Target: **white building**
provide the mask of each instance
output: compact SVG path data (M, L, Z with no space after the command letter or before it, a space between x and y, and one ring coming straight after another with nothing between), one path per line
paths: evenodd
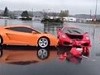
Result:
M77 19L74 17L63 17L64 21L71 22L76 22Z
M33 12L33 16L32 20L37 21L41 21L44 17L43 13L41 12Z

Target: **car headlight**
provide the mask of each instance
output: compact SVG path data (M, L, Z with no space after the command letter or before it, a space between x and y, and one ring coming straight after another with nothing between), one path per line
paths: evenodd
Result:
M86 37L86 40L89 40L89 37Z
M76 50L82 52L83 49L81 48L76 48Z
M62 35L62 38L66 38L66 35Z

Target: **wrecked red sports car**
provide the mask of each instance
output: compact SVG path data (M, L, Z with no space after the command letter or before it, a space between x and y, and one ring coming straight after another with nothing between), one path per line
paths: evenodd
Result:
M75 64L77 64L81 63L82 58L79 52L80 51L75 50L77 49L72 48L69 52L69 50L59 50L57 54L58 54L60 60L71 62ZM73 50L74 50L74 51L73 52Z
M90 41L90 39L88 33L81 30L81 29L73 27L64 27L61 29L57 29L57 36L59 40L59 45L64 46L68 46L77 47L77 46L82 48L83 50L83 55L87 55L85 56L89 55Z

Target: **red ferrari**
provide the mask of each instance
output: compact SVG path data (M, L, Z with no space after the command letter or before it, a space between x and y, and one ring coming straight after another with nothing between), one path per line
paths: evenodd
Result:
M79 51L74 48L73 48L69 51L64 50L66 51L61 50L63 51L60 50L58 53L59 58L60 60L72 62L72 63L77 64L81 63L82 58L80 53L82 52L80 51Z
M57 32L57 36L59 40L59 45L64 46L68 46L77 47L81 47L83 50L83 55L86 55L86 57L89 53L90 43L90 39L88 33L81 30L82 29L71 27L63 27L62 29L58 29Z

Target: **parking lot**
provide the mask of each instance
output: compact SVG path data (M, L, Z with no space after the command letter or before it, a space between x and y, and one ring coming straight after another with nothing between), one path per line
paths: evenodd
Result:
M67 59L60 59L59 50L59 49L55 47L47 49L41 49L36 47L32 47L16 46L6 46L2 48L3 53L2 57L0 59L0 75L42 75L56 75L54 74L61 75L93 75L100 75L100 70L99 72L100 66L100 32L100 27L98 23L98 25L94 24L90 24L74 23L64 23L64 25L44 25L43 28L41 24L42 29L40 30L45 31L47 31L51 33L56 36L56 30L58 27L67 26L72 26L77 27L81 29L86 32L88 32L91 40L91 47L90 56L88 57L84 57L83 55L82 59L73 58ZM38 54L41 50L45 52L45 54L46 55L42 56Z

